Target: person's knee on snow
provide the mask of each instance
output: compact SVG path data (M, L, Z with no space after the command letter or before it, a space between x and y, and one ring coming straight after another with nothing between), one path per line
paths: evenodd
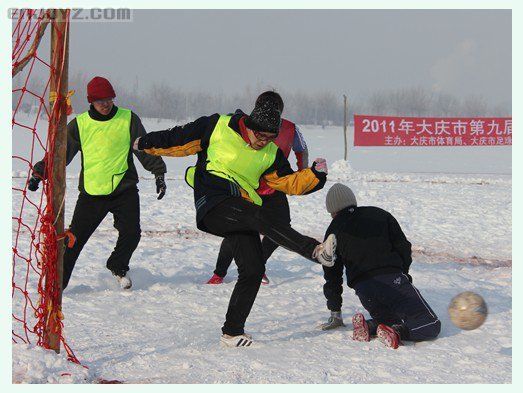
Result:
M407 339L411 341L423 341L435 339L440 334L441 328L441 323L438 319L420 326L412 328L413 329L408 329Z
M372 206L359 206L354 193L350 188L340 183L336 183L329 190L326 197L326 209L333 219L325 233L325 237L334 234L339 240L338 257L332 267L324 267L324 276L325 280L324 293L329 306L341 304L342 278L344 269L347 276L347 285L354 289L363 306L371 316L371 320L365 321L361 312L353 316L353 338L359 341L367 341L372 332L369 325L377 325L376 334L380 340L388 346L395 349L401 344L401 340L416 341L428 340L437 337L441 329L441 322L417 289L413 285L409 271L412 260L412 247L396 219L386 210Z

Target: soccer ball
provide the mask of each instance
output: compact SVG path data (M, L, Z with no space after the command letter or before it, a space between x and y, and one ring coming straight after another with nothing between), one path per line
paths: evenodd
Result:
M454 325L463 330L472 330L481 326L486 319L488 313L487 306L483 298L474 292L466 291L455 296L451 301L448 308L450 318Z

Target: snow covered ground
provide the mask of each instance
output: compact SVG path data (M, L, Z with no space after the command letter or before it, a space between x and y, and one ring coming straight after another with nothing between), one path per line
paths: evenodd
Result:
M196 158L166 158L169 170L167 196L157 202L152 176L141 169L142 238L131 262L132 291L121 291L104 264L117 240L111 217L107 217L84 248L63 299L66 339L85 368L67 361L64 353L58 355L31 345L12 345L12 383L92 383L102 380L115 380L127 383L363 383L367 384L462 383L512 383L512 188L510 147L484 149L466 148L460 152L446 148L419 150L391 148L349 149L349 164L343 160L343 135L340 128L327 129L302 127L310 149L311 160L318 156L326 157L329 163L329 180L323 190L312 195L289 197L294 227L303 233L321 239L330 220L324 206L325 194L333 183L339 181L352 187L361 205L376 205L391 211L397 218L413 245L414 259L411 270L416 285L442 321L442 332L438 340L417 344L407 343L394 352L375 341L363 343L352 342L350 316L362 308L352 290L345 287L343 311L347 327L325 333L317 328L329 315L322 292L323 281L321 267L279 248L266 265L271 284L262 286L246 326L256 341L254 348L222 349L218 345L227 304L237 276L234 264L222 285L205 285L212 273L221 239L196 230L192 192L182 179L183 172ZM462 331L452 325L447 314L447 305L453 296L464 290L474 291L484 296L489 308L489 317L483 326L473 331ZM77 196L78 157L67 169L66 224L70 219ZM150 120L144 122L149 131L170 127L173 122ZM13 186L23 186L22 172L13 167ZM17 205L17 195L13 194L13 210ZM19 141L13 141L13 152Z

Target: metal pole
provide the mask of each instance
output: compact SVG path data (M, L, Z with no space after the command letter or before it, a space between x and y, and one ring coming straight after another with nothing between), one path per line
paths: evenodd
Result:
M344 99L344 160L347 160L347 115L347 96L345 95L343 95Z

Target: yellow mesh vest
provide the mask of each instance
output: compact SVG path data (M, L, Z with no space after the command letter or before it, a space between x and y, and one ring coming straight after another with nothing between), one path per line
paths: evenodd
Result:
M212 133L207 151L207 161L206 170L212 174L230 180L238 185L247 192L254 203L261 206L263 201L256 191L259 186L259 180L261 176L274 162L278 148L274 143L270 142L263 148L259 150L252 149L243 139L240 135L228 126L231 116L222 115L218 121ZM186 181L192 188L194 185L194 179L195 167L190 167L186 172Z
M84 190L91 195L107 195L113 192L119 184L128 168L127 158L130 148L130 134L131 110L119 108L113 118L107 121L98 121L91 118L87 111L76 118L79 130L83 164Z

